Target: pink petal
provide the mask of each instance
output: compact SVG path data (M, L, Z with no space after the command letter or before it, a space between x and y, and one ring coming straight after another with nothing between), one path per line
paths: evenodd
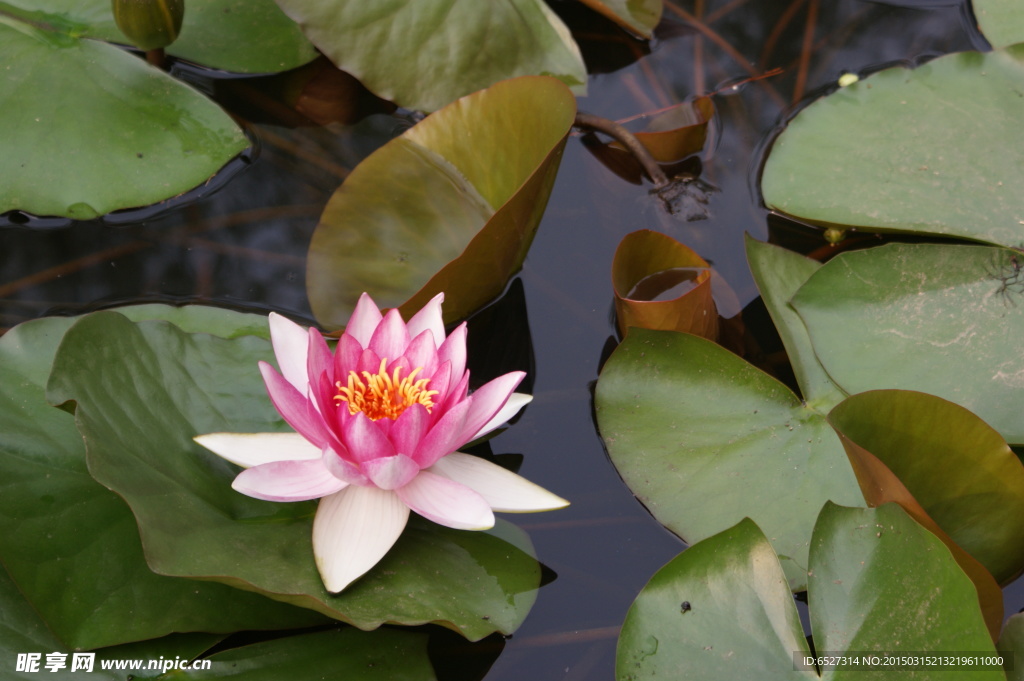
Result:
M210 433L193 438L196 442L223 458L239 466L246 468L276 461L299 460L310 460L320 458L321 454L319 449L299 434L293 433Z
M465 417L470 405L467 401L456 405L442 416L429 430L419 444L413 456L414 460L423 468L429 467L441 457L454 451L467 441L459 439L464 429Z
M317 447L322 447L333 439L322 418L306 397L301 394L266 362L260 362L259 367L263 376L271 401L284 420L304 437Z
M468 389L470 372L466 371L462 375L461 379L454 386L449 389L444 401L441 405L444 410L450 409L454 405L466 400L468 395Z
M368 294L362 293L344 332L356 339L364 349L368 347L372 336L376 328L382 319L381 313Z
M349 371L357 369L360 358L362 354L363 348L355 338L345 333L340 338L335 350L335 364L334 375L336 380L346 383Z
M533 400L531 395L514 392L502 408L481 428L472 436L471 441L483 436L503 425L512 418L527 404Z
M437 391L437 395L432 398L435 405L435 409L441 408L446 401L450 382L451 372L451 363L447 361L442 364L431 374L424 373L422 377L431 379L427 387L428 390Z
M452 365L452 374L453 380L459 380L465 371L466 363L466 344L467 332L466 323L464 322L457 327L452 332L438 348L438 362L451 361Z
M393 423L388 436L396 451L401 454L412 455L416 450L427 431L430 418L426 408L421 404L410 405Z
M268 320L272 344L278 365L285 379L302 394L306 394L307 375L307 357L308 339L307 330L278 313L270 312Z
M308 338L307 376L311 384L316 385L316 380L326 373L330 383L334 384L334 358L323 336L315 329L310 328Z
M513 392L525 376L525 372L511 372L489 382L475 391L470 397L470 408L467 414L462 435L464 443L472 440L478 432L494 418L505 405Z
M358 412L346 421L344 428L344 443L353 462L362 463L374 459L394 456L396 453L392 444L382 430L362 412Z
M362 372L365 371L375 375L380 370L381 357L371 349L367 348L361 354L355 368L358 375L362 378ZM342 379L347 385L347 376Z
M409 457L403 454L399 454L394 456L370 460L363 463L361 469L377 487L387 490L394 490L408 484L420 471L420 467Z
M408 363L410 370L417 368L423 369L417 378L429 378L436 370L438 361L436 348L430 331L423 331L410 342L404 353L403 357Z
M410 483L395 492L404 503L417 513L436 523L455 529L482 530L491 528L494 524L494 517L490 507L481 495L467 487L448 478L422 470Z
M313 499L332 494L346 487L347 483L332 475L318 458L317 460L281 461L262 464L242 471L233 481L232 486L235 490L249 496L265 500L289 502Z
M444 294L440 293L435 296L408 321L408 329L411 337L416 337L424 331L429 330L433 339L435 347L441 344L445 340L444 327L441 306L444 299Z
M373 487L350 486L338 493L321 499L314 521L312 541L316 563L327 590L334 593L340 592L372 568L383 558L400 536L407 522L409 509L394 493Z
M347 483L355 485L366 486L371 484L370 480L360 471L358 466L347 460L345 456L330 448L324 448L321 458L324 465L331 474Z
M376 328L370 341L369 347L381 358L385 358L389 360L395 360L404 354L410 342L410 337L406 326L397 309L392 309L384 316L383 320Z
M569 502L522 477L484 459L457 452L448 455L437 461L429 471L460 483L480 494L493 510L507 512L532 512L552 510L567 507Z

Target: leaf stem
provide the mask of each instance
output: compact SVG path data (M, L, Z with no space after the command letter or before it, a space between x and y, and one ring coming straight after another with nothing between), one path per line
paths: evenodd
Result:
M668 178L649 152L637 138L623 126L609 119L580 111L576 114L574 126L596 130L605 133L624 145L642 166L654 184L655 189L662 189L669 184Z

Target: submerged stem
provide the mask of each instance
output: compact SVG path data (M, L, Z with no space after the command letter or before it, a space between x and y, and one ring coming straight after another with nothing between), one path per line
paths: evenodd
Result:
M574 123L576 127L588 128L602 132L612 137L624 145L627 149L642 166L647 174L653 182L656 189L665 188L669 183L668 178L649 152L635 136L624 127L614 121L598 116L582 112L577 112Z

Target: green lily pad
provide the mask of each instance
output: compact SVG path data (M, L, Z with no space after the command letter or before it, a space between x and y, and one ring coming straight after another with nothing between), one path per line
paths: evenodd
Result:
M427 633L385 629L369 632L346 628L339 630L331 630L263 642L215 654L209 657L209 670L187 670L168 673L165 678L186 681L212 679L239 678L248 681L279 681L286 678L292 681L323 681L327 669L331 678L365 681L436 681L427 652Z
M386 0L369 3L359 0L277 0L283 11L298 23L312 42L341 69L355 76L376 95L410 109L434 111L460 97L488 87L501 80L522 75L554 75L579 94L585 94L586 70L579 50L565 25L542 0L459 0L418 0L414 2Z
M365 159L330 199L312 238L308 260L307 289L312 309L322 325L335 328L345 324L361 292L368 291L382 307L401 307L406 319L439 292L445 292L445 322L466 317L502 292L511 276L521 267L540 221L576 111L575 100L564 84L550 77L524 77L504 82L462 99L437 112Z
M1011 246L1024 242L1024 195L1019 190L1024 159L1024 128L1019 123L1024 116L1024 44L991 53L962 53L943 56L915 69L891 68L874 74L812 103L795 117L776 140L766 161L761 186L767 207L816 223L854 226L874 231L899 231L953 236Z
M1000 583L1006 583L1024 571L1024 544L1019 540L1024 534L1024 466L999 434L975 415L963 408L935 396L909 391L879 390L852 395L830 413L829 420L845 436L874 455L896 475L928 514L954 541L982 563Z
M249 144L241 130L218 106L181 82L112 45L76 37L67 25L48 31L10 16L7 5L0 3L0 62L8 65L0 85L0 101L19 103L0 110L0 128L5 131L5 148L0 164L0 213L17 209L36 214L91 219L118 209L149 205L180 194L203 183Z
M663 11L663 4L661 0L581 0L584 4L634 33L645 38L649 38L652 31L659 22Z
M1020 390L1024 382L1024 361L1019 340L1024 334L1024 275L1019 267L1024 258L1012 250L989 247L924 244L895 244L841 254L814 273L790 301L808 329L816 356L835 383L850 394L873 389L894 388L931 393L965 407L994 427L1011 444L1024 443L1024 424L1019 407Z
M168 54L216 69L241 73L273 73L293 69L313 60L318 53L295 23L285 16L273 0L248 0L242 4L234 0L204 0L187 3L182 29L177 40L165 49ZM72 35L125 44L131 44L114 22L110 0L6 0L6 4L23 16L28 13L45 22L58 22L74 26Z
M660 570L638 596L624 621L616 661L618 681L632 681L643 678L677 679L683 669L688 677L712 679L817 679L816 667L799 664L811 655L783 572L766 536L747 518L735 526L692 546ZM981 617L974 588L938 539L915 523L898 505L890 504L877 509L845 508L829 503L823 507L814 528L808 595L816 654L971 651L992 656L994 648ZM949 669L912 672L879 665L869 670L859 666L823 670L822 679L946 679ZM957 679L1003 679L1002 670L957 669Z
M980 30L994 47L1004 47L1024 41L1024 14L1019 3L1015 0L972 0L972 5Z
M70 648L55 638L33 608L24 598L6 570L0 567L0 655L4 660L4 678L10 681L32 681L44 674L46 678L62 681L80 681L86 672L81 668L71 671L75 663L74 654L78 650ZM223 637L217 635L194 634L177 634L149 641L108 647L95 654L92 671L87 678L102 681L126 681L132 679L140 681L157 677L160 672L106 670L102 668L103 661L126 660L191 659L209 648ZM54 662L63 661L66 667L51 671L46 668L47 654L64 654L64 658L56 658ZM38 669L33 671L27 658L23 658L19 669L19 655L38 655Z
M796 311L789 305L789 301L796 292L822 265L818 262L783 248L758 241L746 234L745 241L748 262L758 289L783 342L804 400L809 404L821 409L828 409L842 401L846 395L832 380L822 366L814 352L806 327Z
M787 387L714 343L695 336L673 332L633 329L605 364L597 384L595 402L599 428L611 458L627 485L662 524L692 544L750 517L764 529L781 558L791 588L801 591L807 583L807 558L812 526L822 505L829 499L848 505L864 505L864 499L841 444L822 413L802 403Z
M135 518L121 498L96 482L86 469L85 448L71 415L46 403L44 388L57 347L73 318L52 318L21 324L0 339L0 558L52 632L71 648L93 648L160 636L177 631L235 631L241 629L275 629L311 625L324 621L305 610L290 608L258 596L215 584L156 576L145 563ZM188 317L189 311L164 306L125 308L135 318ZM205 311L190 321L217 329ZM243 326L251 324L252 316L226 313Z
M256 362L273 359L270 344L261 338L243 337L230 340L203 334L189 334L167 323L133 323L117 313L103 312L84 317L67 332L56 359L47 394L56 403L74 400L77 425L85 438L91 474L126 499L138 522L147 561L157 573L216 580L309 608L369 630L385 623L417 624L436 622L476 640L496 631L512 633L532 607L541 572L525 534L504 522L489 533L455 531L423 521L411 523L395 547L369 574L337 596L324 589L314 563L310 537L315 502L287 504L262 501L234 492L229 486L239 469L193 443L192 436L210 432L266 432L287 429L269 401Z

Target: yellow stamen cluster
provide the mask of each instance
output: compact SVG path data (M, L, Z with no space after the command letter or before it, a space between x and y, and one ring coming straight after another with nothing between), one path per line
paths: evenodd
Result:
M381 418L397 419L407 408L417 403L422 405L429 411L434 405L432 398L439 391L425 390L431 379L414 379L423 367L417 367L406 378L401 378L402 367L396 367L390 375L386 372L387 358L381 360L379 371L375 375L367 371L361 372L362 378L354 371L350 371L345 385L340 381L335 382L339 393L333 397L340 404L345 403L352 415L362 411L369 419L376 421Z

